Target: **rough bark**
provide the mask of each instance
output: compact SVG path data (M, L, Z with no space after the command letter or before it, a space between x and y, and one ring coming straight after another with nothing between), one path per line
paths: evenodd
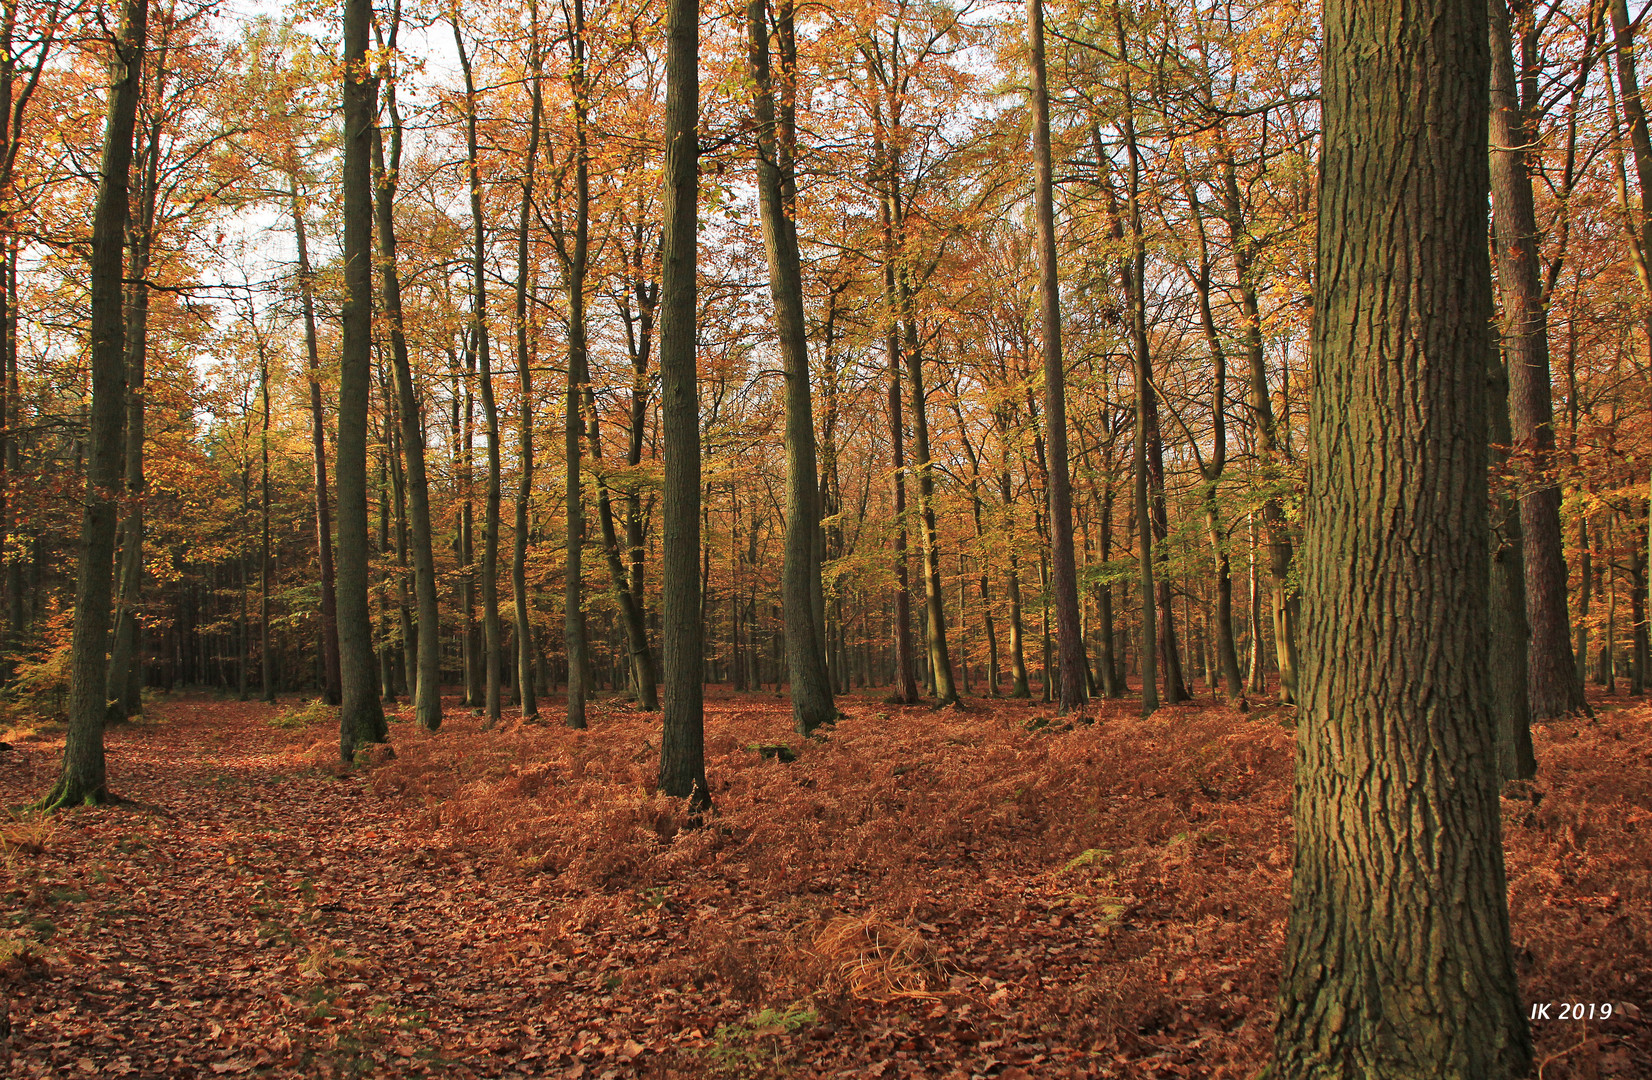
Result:
M1296 844L1274 1070L1281 1080L1365 1077L1497 1080L1527 1075L1532 1049L1517 989L1509 932L1488 664L1487 363L1491 298L1486 227L1488 59L1486 9L1478 0L1432 0L1397 11L1381 0L1330 0L1325 9L1324 138L1321 165L1310 442L1303 576L1303 658L1294 815Z

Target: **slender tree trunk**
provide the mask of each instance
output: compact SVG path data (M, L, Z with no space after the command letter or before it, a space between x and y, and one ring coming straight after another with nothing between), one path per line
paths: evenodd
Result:
M417 670L407 689L413 700L416 719L425 730L435 732L442 724L440 692L441 663L439 610L422 414L404 330L394 222L394 206L401 159L401 123L392 85L387 94L387 112L391 119L389 152L386 156L382 132L375 126L372 148L376 187L376 222L382 304L389 330L401 453L404 466L403 494L417 609ZM392 28L390 45L393 49L396 27Z
M270 593L272 563L271 540L271 515L270 440L271 408L268 358L264 343L260 339L260 386L262 402L262 427L260 441L261 468L260 485L260 596L259 611L260 633L260 681L263 701L273 704L276 700L271 646Z
M1212 361L1211 460L1200 465L1204 483L1200 497L1215 570L1215 609L1213 633L1218 671L1223 691L1230 706L1243 707L1244 688L1240 675L1232 625L1232 586L1229 550L1218 501L1218 488L1225 468L1227 448L1227 355L1218 331L1211 303L1212 282L1205 220L1196 190L1185 176L1183 186L1195 224L1199 265L1194 277L1201 322Z
M70 666L69 709L62 772L40 805L47 809L109 801L104 752L108 647L118 491L122 478L122 422L126 385L122 292L123 251L128 214L128 181L147 21L147 0L125 0L114 49L98 193L93 214L91 273L91 353L92 397L88 430L89 450L78 559Z
M1038 234L1045 394L1045 422L1049 472L1047 496L1050 525L1050 564L1060 657L1059 713L1082 708L1086 694L1084 675L1087 668L1081 631L1073 537L1071 485L1067 447L1065 377L1061 344L1061 310L1055 235L1052 155L1044 47L1043 8L1041 0L1027 0L1028 35L1031 48L1031 94L1034 121L1035 197Z
M1304 540L1302 676L1294 814L1296 843L1274 1069L1279 1078L1506 1080L1527 1075L1532 1055L1510 944L1488 665L1487 364L1491 297L1486 226L1487 9L1475 0L1426 0L1399 19L1383 0L1330 0L1325 10L1325 63L1309 483Z
M895 259L894 223L889 190L895 184L893 159L877 126L874 135L874 157L886 175L881 178L886 189L879 201L883 251L883 293L885 344L889 368L887 396L893 481L894 553L896 576L894 615L895 692L890 696L893 703L912 704L918 701L911 626L906 499L905 432L900 392L901 366ZM881 112L875 112L875 124L881 125Z
M313 292L313 273L310 264L296 169L291 175L291 204L298 258L298 282L304 322L310 404L314 494L314 514L321 592L321 634L323 665L323 696L327 703L337 705L340 700L340 679L335 572L331 531L324 408L320 384L320 365Z
M770 68L770 32L766 16L767 0L752 0L748 5L748 69L755 86L756 159L757 188L773 306L785 378L786 526L783 573L785 644L794 726L804 736L837 719L817 617L820 568L816 546L819 530L818 475L800 256L795 233L794 205L789 196L795 134L787 113L777 121L774 80ZM780 82L783 101L789 98L787 82L795 75L795 56L786 54L791 18L791 0L778 0L775 29L782 42Z
M537 0L529 0L530 26L530 129L524 165L518 223L515 310L515 343L519 382L518 446L520 469L514 512L514 528L511 572L516 643L516 674L521 715L525 719L538 718L534 663L533 637L526 573L534 467L533 432L532 350L529 343L528 304L530 289L529 230L533 209L535 173L541 135L543 105L541 44Z
M1537 767L1531 737L1527 669L1529 652L1523 550L1518 502L1509 491L1493 489L1491 506L1489 663L1490 667L1490 704L1497 730L1497 760L1502 780L1531 779ZM1488 353L1489 464L1495 476L1505 471L1512 436L1509 417L1507 372L1499 349Z
M699 80L698 73L698 0L668 0L663 235L661 256L660 339L664 457L662 624L664 699L659 789L669 796L685 798L696 812L710 809L711 801L704 763L702 658L702 626L700 604L700 441L696 351L697 337L697 235Z
M486 243L479 164L476 89L456 10L451 19L465 83L467 168L473 236L473 310L472 323L479 372L488 472L485 498L483 548L480 587L483 616L485 678L485 715L491 723L501 717L502 631L497 591L499 533L501 522L501 464L498 414L493 391L486 300Z
M351 761L360 745L386 741L389 734L375 684L371 621L368 603L367 428L372 372L372 148L376 133L376 80L365 62L373 7L368 0L345 0L343 67L343 250L346 293L342 321L337 458L338 526L337 592L341 671L340 751L342 759Z
M147 343L149 292L147 283L155 219L162 124L158 118L150 124L144 140L144 167L139 189L137 219L130 228L128 278L124 317L124 339L127 391L124 439L126 517L121 526L112 645L107 688L108 706L107 721L118 722L142 712L142 629L138 614L144 573L143 563L145 468L144 462ZM158 83L165 64L164 48L155 63L152 78ZM149 92L158 97L158 86Z
M1142 235L1139 199L1142 165L1135 134L1133 109L1126 109L1125 132L1129 172L1126 190L1129 225L1130 256L1121 263L1130 312L1135 400L1133 458L1134 488L1134 512L1139 549L1141 713L1147 717L1158 709L1153 533L1150 521L1149 453L1150 419L1154 410L1152 363L1146 325L1145 275L1146 259ZM1122 11L1115 5L1117 39L1121 58L1126 54ZM1124 80L1126 99L1131 101L1128 68Z
M564 590L564 638L569 670L566 701L566 726L584 729L591 663L583 607L583 550L585 529L580 442L586 427L582 410L589 378L585 301L588 249L590 192L586 123L585 48L582 0L573 0L571 7L566 7L570 56L569 80L575 133L574 162L574 226L572 239L559 229L556 233L568 305L567 368L564 426L565 463L566 559ZM593 444L600 442L593 431Z
M1491 83L1490 138L1490 174L1498 258L1497 278L1502 300L1503 347L1507 355L1513 441L1529 453L1536 482L1520 499L1529 644L1528 678L1531 719L1544 720L1587 707L1571 664L1566 590L1567 584L1559 511L1562 492L1551 473L1555 449L1546 311L1542 300L1533 194L1524 148L1528 135L1517 100L1507 10L1503 0L1490 0Z

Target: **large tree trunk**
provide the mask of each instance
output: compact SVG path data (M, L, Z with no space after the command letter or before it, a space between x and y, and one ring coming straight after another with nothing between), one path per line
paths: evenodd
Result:
M313 293L313 274L308 257L307 240L296 171L290 175L291 207L295 231L298 260L298 282L304 323L310 405L314 495L314 517L320 575L323 685L324 701L337 705L340 700L340 675L335 573L330 516L325 423L320 381L320 366Z
M757 188L775 320L785 378L786 526L782 582L786 653L794 726L804 736L837 719L817 617L820 570L816 545L819 529L817 462L800 257L796 238L791 170L795 151L795 128L790 124L789 85L781 88L783 116L777 122L774 81L770 69L770 32L766 16L767 0L752 0L748 5L748 66L755 88L756 158ZM775 31L782 41L781 81L795 76L795 57L786 53L792 15L790 0L778 0Z
M497 585L499 532L501 521L501 459L498 413L493 390L486 301L486 243L480 174L476 92L470 59L462 37L457 8L450 17L465 84L467 171L472 222L473 330L479 375L488 471L484 507L483 550L480 580L483 621L485 675L485 716L490 723L501 717L502 634Z
M91 271L91 323L90 342L92 385L86 477L71 645L69 711L62 771L54 787L40 803L45 809L109 801L104 752L108 647L118 493L123 462L122 423L126 384L123 314L122 258L129 207L128 183L147 18L147 0L125 0L110 72L110 85L99 186L93 216Z
M372 149L376 134L376 80L365 64L372 11L370 0L345 0L343 67L343 251L346 292L342 316L337 458L338 524L337 594L341 671L340 749L342 759L351 761L360 745L387 741L388 731L375 683L371 620L368 603L369 567L366 458L369 401L372 376Z
M1048 508L1050 523L1052 587L1058 634L1060 682L1058 701L1060 713L1082 708L1086 695L1085 674L1087 667L1081 631L1073 537L1071 485L1067 442L1065 380L1061 342L1061 310L1055 236L1051 139L1044 45L1042 0L1027 0L1032 82L1030 89L1034 115L1035 197L1038 235L1045 394L1046 447L1048 456Z
M418 722L426 731L438 731L442 722L440 690L441 663L438 597L425 452L424 425L404 330L393 212L401 157L401 124L392 88L387 94L387 112L391 119L390 146L387 161L381 132L376 126L373 135L377 234L382 303L389 329L401 451L405 466L403 487L417 609L416 678L408 687ZM396 27L392 27L389 46L394 47Z
M1491 307L1486 220L1487 9L1477 0L1426 0L1398 19L1384 0L1331 0L1325 8L1325 67L1309 481L1304 539L1302 675L1294 815L1296 846L1274 1065L1280 1080L1371 1077L1506 1080L1527 1075L1532 1056L1510 944L1488 665L1487 364Z
M664 693L659 789L667 795L687 799L695 811L712 807L704 763L702 656L700 593L700 444L697 369L697 234L699 81L698 76L698 0L669 0L667 12L667 53L660 347L664 467L662 618Z
M1490 0L1491 81L1490 86L1490 178L1498 259L1497 278L1502 300L1503 347L1507 356L1513 440L1529 454L1535 483L1520 499L1520 509L1529 640L1528 678L1531 718L1541 721L1587 707L1571 661L1566 589L1568 580L1559 515L1561 491L1551 474L1555 447L1546 313L1542 296L1532 187L1523 146L1528 139L1517 96L1507 9L1503 0Z

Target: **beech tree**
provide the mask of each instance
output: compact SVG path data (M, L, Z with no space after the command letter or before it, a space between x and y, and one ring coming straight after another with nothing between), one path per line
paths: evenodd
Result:
M667 63L663 232L660 298L660 360L664 438L664 497L662 598L664 683L659 789L667 795L686 799L697 813L712 807L704 766L702 624L700 585L700 508L701 489L697 346L699 46L699 0L669 0L667 11Z
M40 804L43 809L109 802L102 732L107 709L106 688L114 552L118 517L116 494L121 483L123 455L122 415L125 408L126 362L122 299L123 250L129 209L129 176L138 99L141 90L148 9L147 0L126 0L111 48L109 89L97 199L93 212L91 271L91 329L92 395L75 596L67 730L61 775Z
M337 423L336 478L338 501L337 595L341 669L340 754L350 761L362 745L387 741L388 730L376 687L371 615L368 602L369 562L367 467L368 408L372 378L372 149L377 132L376 79L366 60L372 12L370 0L346 0L344 11L342 86L343 154L342 197L345 294L341 322Z

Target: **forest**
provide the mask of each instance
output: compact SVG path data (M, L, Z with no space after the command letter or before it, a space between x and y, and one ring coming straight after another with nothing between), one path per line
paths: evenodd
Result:
M1024 0L744 0L228 4L217 0L0 0L0 806L0 1070L16 1076L1191 1077L1283 1080L1651 1077L1652 651L1652 133L1641 87L1648 11L1621 0Z

